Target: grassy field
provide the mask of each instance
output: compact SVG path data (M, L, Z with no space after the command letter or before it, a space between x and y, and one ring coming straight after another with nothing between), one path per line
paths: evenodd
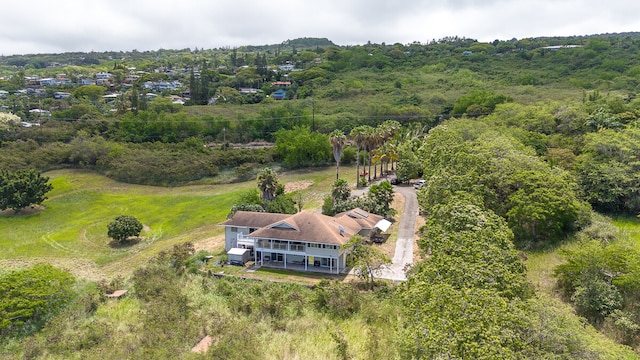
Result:
M640 219L633 217L618 217L613 219L614 224L620 231L620 239L627 240L635 245L637 250L640 251Z
M223 231L217 224L225 219L230 208L241 193L255 186L255 181L224 185L198 185L170 188L124 184L109 179L93 172L70 170L60 170L47 173L54 188L48 195L49 199L43 203L44 209L15 215L11 212L2 212L0 218L0 268L24 266L34 262L45 261L71 270L75 275L91 279L113 276L131 271L159 252L175 244L190 241L196 243L221 235ZM314 209L320 206L335 177L335 168L328 168L283 173L279 176L282 184L306 181L310 186L302 190L305 209ZM107 224L120 214L133 215L144 224L143 241L129 246L113 246L107 235ZM345 167L342 173L346 176L356 170Z
M528 280L539 290L551 295L557 295L555 287L556 280L553 276L553 269L564 262L559 252L560 249L570 249L580 245L571 238L563 243L548 249L534 251L526 253L527 259L526 263ZM624 217L618 217L611 220L619 232L618 239L635 245L635 248L640 252L640 221L638 218Z

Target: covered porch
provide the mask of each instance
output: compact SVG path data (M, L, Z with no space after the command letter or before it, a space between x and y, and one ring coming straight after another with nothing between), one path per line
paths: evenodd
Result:
M255 251L255 264L259 266L298 271L338 274L347 270L346 266L340 267L340 258L325 256L326 257L297 254L292 254L273 252Z

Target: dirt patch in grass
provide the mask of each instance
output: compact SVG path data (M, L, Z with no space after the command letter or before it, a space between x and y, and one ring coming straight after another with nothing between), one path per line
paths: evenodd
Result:
M32 205L23 209L16 213L15 211L11 209L7 209L2 211L0 211L0 216L4 216L8 217L15 216L26 216L41 212L45 210L45 207L41 205Z
M214 252L219 251L221 247L225 247L224 246L225 239L223 234L217 236L208 238L193 243L196 252L203 250L209 251L210 252Z
M47 263L51 265L68 271L76 277L93 281L97 281L105 278L105 274L100 270L94 262L85 259L73 258L53 258L35 257L37 258L21 259L4 259L0 260L0 268L4 270L13 270L27 268L39 263Z
M301 181L289 182L284 185L285 191L285 193L289 193L294 192L299 190L303 190L313 185L313 181L309 180L303 180L305 181Z

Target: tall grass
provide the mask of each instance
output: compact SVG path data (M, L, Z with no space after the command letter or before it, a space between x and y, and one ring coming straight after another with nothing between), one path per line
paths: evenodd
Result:
M57 170L45 174L50 177L53 188L44 204L44 210L22 215L6 212L0 216L0 261L16 259L29 260L66 259L95 263L110 275L127 272L146 262L148 258L175 244L188 241L195 242L222 234L223 229L216 224L224 221L229 210L241 193L256 186L255 180L235 184L215 185L195 185L171 188L123 184L92 172L72 170ZM320 206L323 196L328 193L335 175L334 168L322 168L308 171L291 171L280 175L280 183L295 181L310 180L314 183L302 191L306 209L314 209ZM141 242L130 245L113 246L107 235L107 225L117 216L124 214L135 216L145 225ZM344 167L344 174L353 173L350 168Z

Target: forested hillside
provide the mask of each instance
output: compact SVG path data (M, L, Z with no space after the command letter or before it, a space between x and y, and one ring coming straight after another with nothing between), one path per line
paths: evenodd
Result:
M0 170L87 169L124 183L177 187L189 184L225 184L253 180L265 166L292 169L336 165L332 150L337 138L346 140L338 156L341 165L356 165L356 173L338 174L353 186L367 185L384 170L393 171L401 183L424 179L417 198L426 224L419 232L420 261L407 269L408 280L400 284L380 283L371 291L357 282L326 280L313 287L207 276L204 254L185 244L157 251L152 260L129 276L95 283L41 267L0 273L0 335L5 341L0 356L34 358L292 358L635 359L640 352L640 240L637 217L640 212L640 97L640 33L500 40L489 43L454 37L422 43L338 46L325 39L294 39L281 44L238 48L31 55L0 57ZM21 284L25 275L60 288L57 296ZM548 286L532 283L528 263L541 257L550 264L536 265ZM202 356L188 350L205 335L214 335L211 349ZM130 289L127 299L109 301L104 295L118 288Z

